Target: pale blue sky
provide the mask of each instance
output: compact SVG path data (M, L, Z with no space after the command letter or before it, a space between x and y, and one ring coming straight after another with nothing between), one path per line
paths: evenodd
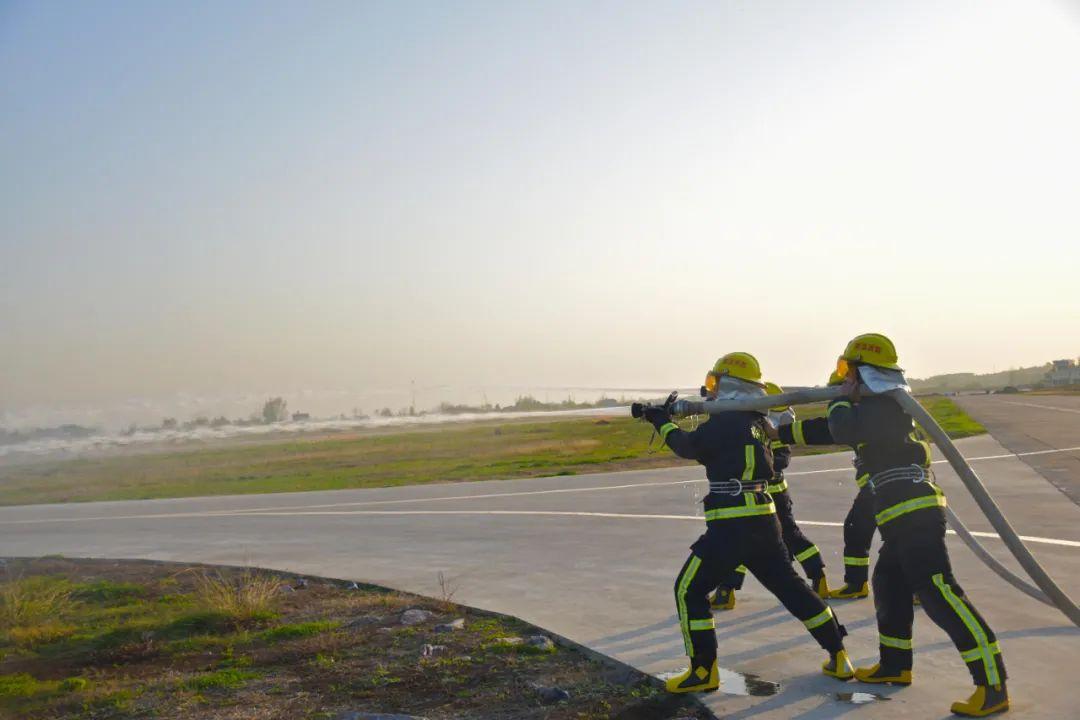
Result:
M1080 304L1074 287L1080 263L1080 10L1071 2L762 3L286 3L0 2L0 410L171 395L403 387L413 378L428 385L691 385L723 351L756 352L769 375L789 384L821 381L848 336L869 329L893 334L911 374L1001 369L1080 353Z

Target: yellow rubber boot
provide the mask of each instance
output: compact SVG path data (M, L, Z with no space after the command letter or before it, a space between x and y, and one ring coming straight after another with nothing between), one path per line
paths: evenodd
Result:
M675 693L706 692L717 690L719 686L719 679L717 662L714 658L709 664L697 664L691 659L690 666L685 672L678 676L666 680L666 688L668 692Z
M710 599L710 608L714 610L731 610L735 608L736 603L735 590L728 588L720 587Z
M826 577L823 575L814 582L814 590L821 599L829 599L831 595L831 592L828 585Z
M911 669L898 670L896 669L884 668L879 663L867 668L858 668L854 670L854 678L860 682L875 684L880 684L885 683L899 685L910 685L913 680Z
M856 599L868 597L869 593L868 583L864 583L860 586L855 586L847 585L837 590L831 591L829 595L829 599Z
M983 717L1009 710L1009 701L1006 686L1002 684L992 686L976 686L974 693L965 701L953 703L950 710L955 714L970 717Z
M854 676L854 671L847 654L845 650L841 650L831 655L829 660L822 667L823 674L842 680L848 680Z

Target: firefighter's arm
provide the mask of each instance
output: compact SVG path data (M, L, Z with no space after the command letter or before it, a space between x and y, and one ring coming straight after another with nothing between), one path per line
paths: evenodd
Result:
M645 417L656 429L662 440L674 453L680 457L693 460L699 460L699 454L692 434L682 430L672 421L667 411L662 408L653 407L645 410Z
M837 444L856 446L858 442L858 413L857 404L847 397L840 397L829 403L826 414L829 431Z
M790 424L782 425L778 428L780 441L787 445L827 445L836 444L830 431L828 418L823 417L804 420L797 420Z

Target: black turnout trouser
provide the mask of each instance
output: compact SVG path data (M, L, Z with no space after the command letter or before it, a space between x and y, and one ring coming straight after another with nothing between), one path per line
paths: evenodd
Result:
M845 584L849 586L860 586L867 582L869 573L871 543L876 528L874 501L871 486L868 484L860 489L845 520L843 529L844 549Z
M1006 674L996 637L954 578L945 542L945 518L941 508L918 510L883 526L883 543L873 572L873 591L878 624L881 659L884 666L895 670L911 669L913 660L912 626L914 613L912 595L917 594L927 615L948 634L965 661L976 685L997 685L1005 680Z
M675 600L687 654L699 663L710 663L717 655L717 640L707 595L736 567L742 563L803 624L822 647L832 653L842 649L842 630L829 607L797 574L791 565L789 553L781 537L780 524L775 514L709 521L705 533L691 547L691 554L680 571L675 583Z
M782 539L789 552L789 557L800 562L804 572L810 580L815 581L824 575L824 563L819 550L806 536L796 522L793 511L793 504L787 490L771 494L776 507L776 515L780 523ZM738 590L742 588L747 568L741 565L721 580L719 586Z

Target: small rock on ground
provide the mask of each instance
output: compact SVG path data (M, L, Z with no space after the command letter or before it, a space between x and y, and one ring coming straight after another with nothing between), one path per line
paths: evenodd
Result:
M524 643L523 639L519 637L498 637L493 639L493 643L501 645L519 645Z
M424 644L422 647L422 657L432 657L443 654L447 651L447 646L443 645Z
M450 632L458 630L463 630L465 627L465 622L464 618L458 618L449 623L439 624L434 627L434 632Z
M401 617L401 624L406 625L414 625L425 622L430 619L433 615L431 612L425 610L414 608L412 608L405 611Z
M538 687L537 692L542 702L546 704L551 704L570 700L570 694L564 689L557 687Z
M553 652L556 647L553 641L549 637L542 635L535 635L530 637L526 640L526 644L530 646L546 652Z

